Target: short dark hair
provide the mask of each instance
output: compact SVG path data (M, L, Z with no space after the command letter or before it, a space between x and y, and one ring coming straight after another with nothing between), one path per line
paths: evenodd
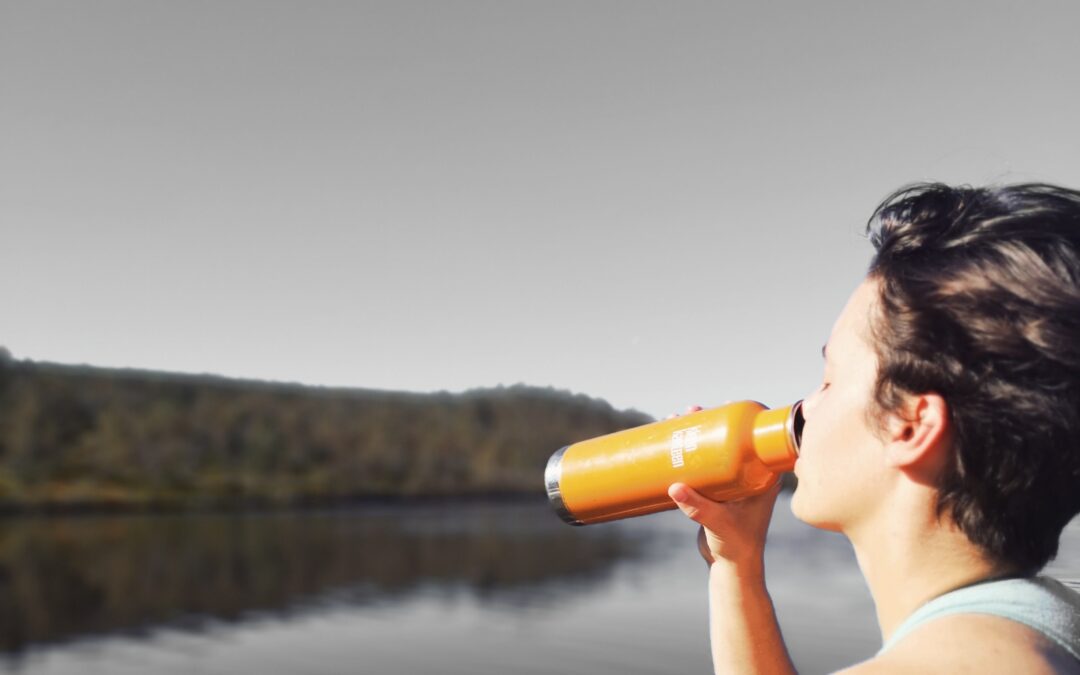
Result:
M1033 574L1055 556L1062 530L1080 509L1080 192L1047 184L1025 184L985 188L955 187L935 183L908 186L892 194L876 209L866 228L876 251L867 276L879 282L879 297L871 331L880 365L871 409L879 420L890 411L900 411L903 394L938 393L947 401L955 448L938 484L938 518L947 512L967 537L993 559L1010 565L1022 573Z

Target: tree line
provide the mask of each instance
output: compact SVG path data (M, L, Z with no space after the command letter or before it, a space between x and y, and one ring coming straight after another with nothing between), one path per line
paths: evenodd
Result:
M15 360L0 349L0 508L8 510L87 508L227 507L241 505L297 505L368 499L543 494L543 466L553 451L571 442L650 422L651 418L637 411L617 411L604 401L564 391L520 385L430 394L318 387L144 371L90 368Z

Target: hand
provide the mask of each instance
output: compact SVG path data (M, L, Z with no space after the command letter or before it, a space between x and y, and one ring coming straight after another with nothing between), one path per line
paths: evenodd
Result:
M689 414L703 410L702 406L692 405L687 408L685 414ZM681 416L677 413L671 413L664 419L671 419Z
M763 554L767 531L774 505L781 488L779 480L775 485L762 494L735 501L718 502L708 498L683 483L675 483L669 487L668 494L684 514L701 525L698 535L698 549L707 564L726 563L742 569L759 568L763 563Z
M710 565L719 562L729 563L740 568L761 565L767 531L774 505L781 488L779 480L775 485L764 493L737 501L721 502L710 499L683 483L675 483L669 487L668 494L684 514L701 525L698 535L698 548L704 560ZM687 409L687 414L701 410L700 406L692 406ZM678 417L678 413L672 413L667 419Z

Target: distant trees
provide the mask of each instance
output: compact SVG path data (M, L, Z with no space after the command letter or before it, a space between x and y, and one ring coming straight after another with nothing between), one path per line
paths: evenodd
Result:
M651 421L643 413L615 411L606 402L562 391L519 385L476 390L456 395L316 388L142 372L80 368L16 361L0 358L0 504L12 508L102 505L126 507L305 503L358 498L478 495L498 493L542 493L542 470L550 453L567 443Z
M0 394L1 396L6 383L8 371L10 370L13 360L10 351L0 345Z

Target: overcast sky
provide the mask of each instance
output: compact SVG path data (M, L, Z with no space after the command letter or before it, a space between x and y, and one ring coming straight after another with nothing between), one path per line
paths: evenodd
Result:
M821 344L871 257L862 226L879 199L903 184L921 180L976 183L1040 180L1080 187L1080 45L1076 2L520 2L41 1L0 2L0 340L18 358L398 390L451 391L521 382L581 392L658 416L691 405L752 397L774 406L788 403L818 385Z

